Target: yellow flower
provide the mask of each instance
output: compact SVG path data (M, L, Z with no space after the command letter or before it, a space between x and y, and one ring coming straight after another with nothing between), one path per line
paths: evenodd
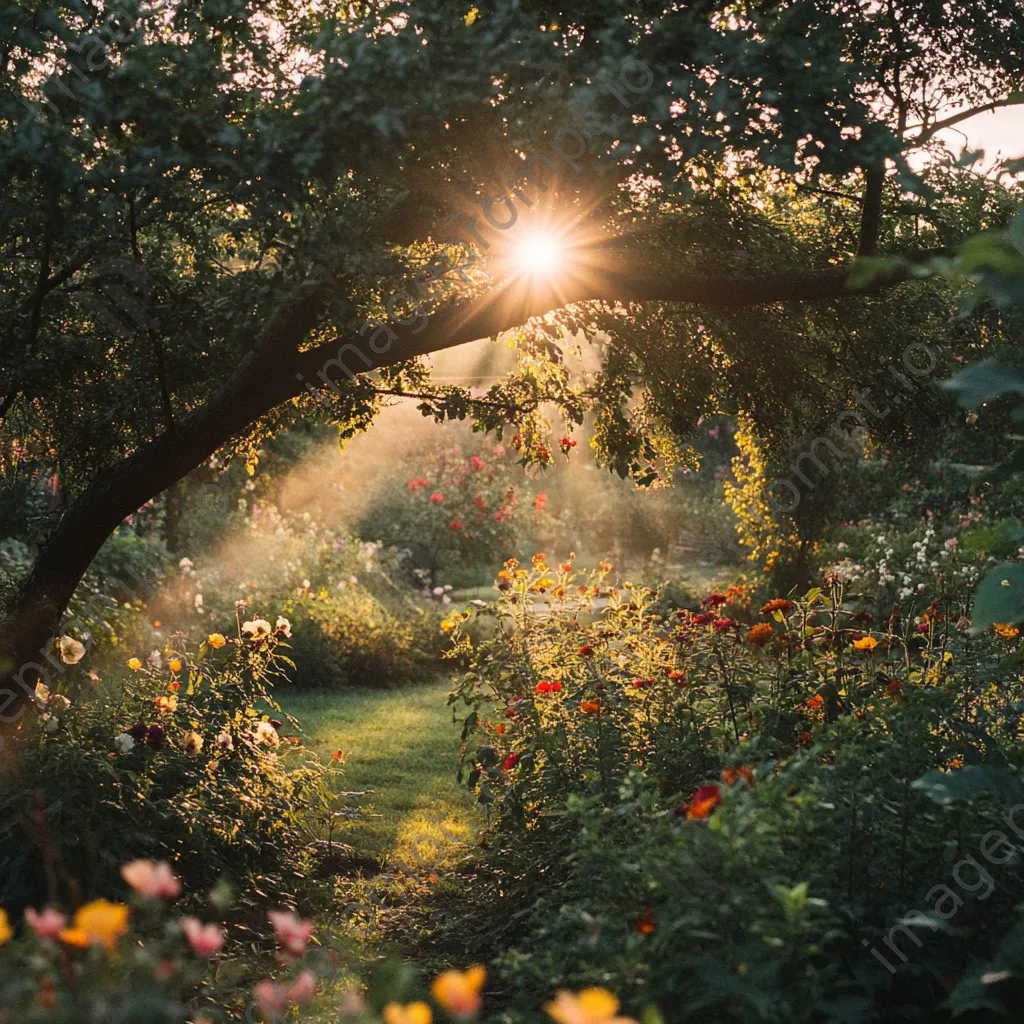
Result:
M560 1024L637 1024L633 1019L617 1016L619 1005L619 999L604 988L592 987L575 994L561 989L557 994L555 1000L545 1005L546 1013Z
M154 699L154 704L157 710L162 713L169 713L177 711L178 702L178 698L175 694L171 696L159 696Z
M128 930L129 908L125 905L101 899L82 906L76 913L71 928L61 931L60 938L66 943L82 947L99 944L109 951L113 949L117 942Z
M858 650L868 651L872 651L878 646L879 642L877 639L869 636L865 636L858 640L853 641L853 647Z
M1012 639L1019 635L1019 629L1012 625L1004 623L997 623L993 625L993 631L1000 637L1004 639Z
M469 1017L478 1012L481 1001L481 990L486 978L486 969L481 965L474 965L464 972L452 970L445 971L435 979L432 985L432 994L439 1005L456 1016Z
M219 633L211 633L208 637L208 643L215 649L222 648L227 642L225 637Z
M182 663L178 658L174 658L169 661L168 666L172 672L177 673L181 671Z
M479 15L479 8L474 7L465 15L464 20L466 26L473 26Z
M12 938L14 933L10 925L6 911L0 907L0 945L4 944Z
M392 1001L383 1007L382 1014L385 1024L431 1024L432 1018L432 1012L430 1006L423 1002L415 1002L403 1005Z
M133 657L126 663L131 670L136 671L140 670L142 667L142 663L140 659Z

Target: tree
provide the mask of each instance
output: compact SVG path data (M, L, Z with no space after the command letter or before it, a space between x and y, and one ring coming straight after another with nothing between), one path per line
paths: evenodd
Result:
M942 201L908 170L907 155L934 146L936 133L977 111L1020 102L1024 50L1016 0L950 5L932 0L750 0L739 5L700 0L684 5L602 0L563 8L545 3L322 3L313 9L245 0L183 0L181 4L71 0L13 6L0 23L3 313L2 413L5 465L23 459L54 467L64 494L64 508L0 630L4 666L0 716L15 721L79 578L104 540L122 519L225 445L252 455L255 439L294 416L326 416L346 431L363 430L388 395L416 393L437 417L474 415L491 428L514 419L529 451L542 427L541 403L556 400L570 421L595 408L604 458L618 470L648 481L678 452L664 436L682 427L680 341L707 314L727 340L735 309L758 307L751 324L847 316L858 295L878 295L916 276L922 241L938 241ZM482 398L431 384L417 356L514 329L522 357L517 374ZM561 235L570 261L551 279L510 273L510 243L529 220ZM606 370L584 388L571 386L557 358L566 331L593 336L605 331ZM693 369L714 392L742 371L749 347L720 348L712 331L701 337L711 358ZM881 251L903 256L864 275L852 260ZM925 230L908 234L899 209L912 201ZM663 351L641 334L648 324L673 343ZM810 196L820 209L813 229L791 221L809 217ZM727 229L709 246L707 225Z

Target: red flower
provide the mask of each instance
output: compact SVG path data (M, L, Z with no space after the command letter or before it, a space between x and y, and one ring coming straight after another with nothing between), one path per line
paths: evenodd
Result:
M917 624L915 628L915 632L920 634L929 632L929 624L926 622L922 622Z
M478 456L475 455L470 457L469 463L470 468L475 471L480 471L484 469L485 465L482 459Z
M431 502L438 505L444 502L444 497L443 493L439 492L434 492L430 498Z
M577 446L577 441L566 434L559 440L559 446L563 453L567 455L571 449Z
M561 691L563 684L559 681L551 681L543 680L534 687L534 692L540 694L552 693Z
M705 597L702 603L705 608L713 608L718 607L726 603L728 599L725 594L713 592Z
M484 510L485 506L485 501L482 493L477 493L474 499L475 503L479 509Z
M331 755L332 759L336 761L340 761L343 755L341 750L337 750Z
M180 690L180 683L176 681L168 684L168 689L173 692L176 692Z
M804 730L798 735L798 744L802 746L811 743L813 739L813 734L809 731Z
M581 657L589 657L593 656L594 652L593 648L588 645L583 645L578 650L578 655Z
M744 783L744 788L747 788L754 783L755 779L754 774L750 768L744 765L739 766L726 769L721 772L721 779L729 785L733 785L742 779Z
M820 694L816 694L806 701L806 706L811 709L816 709L822 707L824 703L824 699Z
M427 479L420 477L421 478L416 478L410 481L408 485L409 489L414 491L429 486L429 482Z
M689 820L699 820L706 819L721 802L721 791L717 785L712 784L698 788L689 801L681 803L677 808L677 815L684 816Z
M694 615L692 621L694 625L703 625L711 623L715 618L714 612L707 612Z
M503 770L507 772L516 767L520 759L520 754L517 752L510 755L503 763Z
M901 696L902 684L897 680L892 680L888 685L885 692L886 695L894 698L898 698Z
M463 530L463 524L459 519L454 519L449 523L449 528L453 531L457 532Z
M717 632L723 632L735 626L736 624L735 620L728 618L719 618L714 623L714 630Z
M651 686L654 682L653 678L634 679L631 685L635 689L645 689Z

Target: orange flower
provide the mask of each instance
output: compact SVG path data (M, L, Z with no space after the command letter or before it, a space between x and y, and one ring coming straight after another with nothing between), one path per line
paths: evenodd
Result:
M502 735L506 732L506 728L507 728L505 723L499 723L493 727L493 732L498 735Z
M858 650L871 652L880 644L878 640L869 636L865 636L857 640L853 641L853 647Z
M601 708L601 704L600 700L594 699L583 701L579 706L579 711L583 714L597 714Z
M761 609L762 614L769 615L779 611L784 615L789 613L794 607L794 603L786 599L776 598L768 601Z
M180 690L180 682L175 681L168 684L168 688L171 692L176 693Z
M811 709L817 709L823 706L824 700L820 694L816 694L806 701L806 706Z
M721 791L717 785L711 784L697 789L688 803L681 804L677 810L677 814L684 814L688 820L700 820L708 818L721 801Z
M180 672L182 667L182 662L177 658L173 658L168 662L168 666L171 671L175 673Z
M120 937L127 933L129 912L127 906L101 899L80 907L74 917L72 928L63 930L60 934L61 940L68 944L83 947L94 945L101 945L108 951L112 950Z
M721 779L730 786L742 779L746 788L753 784L755 780L754 772L745 765L724 769L721 774Z
M995 634L1004 639L1012 639L1018 636L1019 632L1018 628L1010 624L1002 623L995 623L992 628Z
M177 710L178 702L178 697L173 695L167 697L163 696L159 696L154 699L154 704L157 710L161 713L171 713Z
M633 1019L617 1016L620 1005L618 998L604 988L590 987L576 994L566 990L558 990L555 1000L544 1005L546 1013L559 1024L637 1024Z
M753 626L747 633L747 638L748 642L757 647L761 647L770 640L774 636L774 632L772 628L769 624L762 623Z
M481 990L486 978L486 969L481 965L474 965L464 972L456 970L447 970L437 977L432 984L431 991L438 1004L455 1016L460 1017L468 1017L474 1015L479 1009L481 1002Z
M645 936L653 934L656 930L656 920L653 910L647 908L636 921L635 926L636 931Z

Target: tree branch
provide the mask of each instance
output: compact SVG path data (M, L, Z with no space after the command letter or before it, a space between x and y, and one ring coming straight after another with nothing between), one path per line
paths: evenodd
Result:
M940 131L954 126L979 114L993 111L1000 108L1011 106L1024 105L1024 93L1017 92L1003 98L978 107L968 109L933 123L929 126L922 124L912 126L908 130L922 129L917 135L906 141L915 146L922 145Z

